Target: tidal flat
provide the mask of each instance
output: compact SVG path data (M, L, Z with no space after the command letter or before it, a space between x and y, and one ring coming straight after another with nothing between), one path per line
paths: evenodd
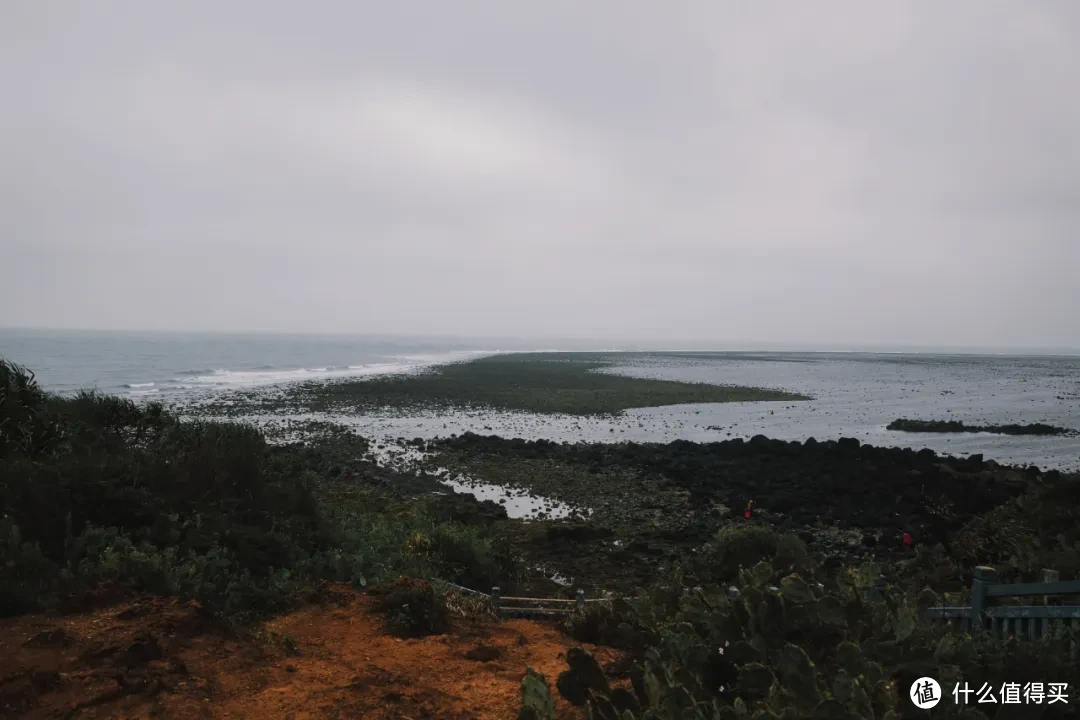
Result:
M493 355L465 362L450 363L425 372L335 381L298 383L281 387L277 392L262 390L231 393L203 405L205 413L227 415L288 411L292 412L365 414L370 413L406 414L417 411L478 409L578 416L616 415L633 408L705 403L715 403L811 400L807 395L762 387L694 381L642 378L599 372L616 366L621 359L634 353L517 353Z

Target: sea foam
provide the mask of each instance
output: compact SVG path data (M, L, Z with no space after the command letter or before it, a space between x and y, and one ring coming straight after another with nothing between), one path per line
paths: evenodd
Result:
M387 362L342 366L319 366L289 369L264 367L252 370L224 368L182 371L164 389L170 392L178 390L218 390L254 388L296 382L371 377L383 375L412 373L426 370L439 365L469 360L497 353L494 351L456 351L442 354L414 355L395 358ZM132 383L125 386L133 396L150 393L146 390L134 390L134 388L151 388L155 383Z

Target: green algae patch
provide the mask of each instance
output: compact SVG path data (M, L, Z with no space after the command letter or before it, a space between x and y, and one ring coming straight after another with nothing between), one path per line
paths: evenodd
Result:
M497 355L443 366L426 373L333 382L304 384L291 388L282 402L309 411L375 412L390 409L419 409L476 408L585 416L618 414L627 409L681 404L765 401L797 401L811 399L805 396L774 389L629 377L601 371L615 366L619 357L631 357L635 354L555 353L522 353Z

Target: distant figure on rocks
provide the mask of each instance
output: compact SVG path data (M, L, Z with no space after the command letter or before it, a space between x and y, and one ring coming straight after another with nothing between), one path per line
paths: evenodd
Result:
M902 536L902 542L905 547L911 547L913 544L913 539L912 535L908 532L904 532Z
M752 512L753 500L751 499L748 503L745 511L744 516L747 519L751 519Z

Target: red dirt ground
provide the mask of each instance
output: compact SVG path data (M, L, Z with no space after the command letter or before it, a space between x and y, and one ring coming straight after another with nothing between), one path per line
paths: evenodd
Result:
M78 615L31 615L0 621L0 716L21 718L86 717L245 718L374 718L458 720L508 720L517 716L521 678L528 666L545 674L551 685L565 666L565 651L578 644L553 625L523 620L496 622L457 621L449 634L418 639L399 639L384 632L382 617L371 610L372 599L342 586L333 588L338 604L311 606L266 622L259 637L229 635L210 622L195 604L153 597L141 597ZM553 689L561 718L584 718L583 710L569 706ZM603 665L619 659L615 650L586 646ZM465 654L481 646L494 649L490 661L469 659ZM294 652L286 652L286 635L296 644Z

